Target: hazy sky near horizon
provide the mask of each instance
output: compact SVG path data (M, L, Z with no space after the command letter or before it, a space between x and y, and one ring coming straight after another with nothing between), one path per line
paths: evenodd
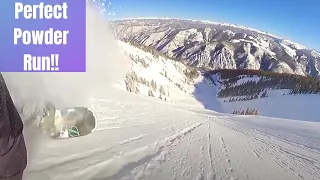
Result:
M188 0L107 0L114 7L115 17L117 19L135 17L163 17L189 19L206 20L229 23L242 25L250 27L280 36L309 47L320 50L320 0L198 0L194 1Z

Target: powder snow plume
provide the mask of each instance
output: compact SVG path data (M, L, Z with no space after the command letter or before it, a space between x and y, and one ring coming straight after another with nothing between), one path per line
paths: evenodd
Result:
M129 67L130 61L118 47L117 41L115 39L110 25L108 21L108 17L101 14L98 8L91 3L87 2L87 12L86 19L87 23L86 27L87 33L86 42L87 40L87 72L81 73L46 73L42 72L32 73L3 73L10 91L17 106L28 106L33 108L37 105L44 101L50 101L56 104L57 107L84 106L88 106L89 104L88 100L93 97L99 97L106 98L111 95L110 93L112 84L116 83L124 77Z
M103 18L96 7L87 2L86 24L87 36L86 34L87 71L82 73L42 73L38 72L30 73L2 73L5 79L9 90L17 108L23 108L23 118L25 126L24 134L28 151L28 161L31 161L39 152L38 150L46 139L40 131L37 131L33 125L38 122L34 117L34 113L43 110L44 102L49 101L54 103L57 108L80 106L90 107L90 99L94 97L99 98L108 98L113 96L112 85L123 79L129 67L130 62L125 55L119 48L107 19Z

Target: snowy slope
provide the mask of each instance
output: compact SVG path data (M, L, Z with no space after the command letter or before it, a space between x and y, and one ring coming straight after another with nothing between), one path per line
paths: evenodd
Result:
M113 95L105 99L92 99L92 107L96 112L99 119L97 131L87 136L65 140L49 140L39 135L37 150L32 159L26 173L26 179L76 179L80 180L93 179L115 180L120 179L175 179L179 180L190 179L243 179L254 180L258 179L295 180L305 179L316 180L320 178L320 124L315 122L307 122L256 116L239 116L214 112L205 109L213 109L220 112L228 111L228 106L216 97L218 82L211 84L201 76L195 80L193 85L184 83L187 92L180 90L175 86L175 82L183 83L183 74L176 69L187 68L181 63L177 63L170 60L160 59L127 44L120 45L126 50L127 55L136 53L143 57L149 65L146 69L140 61L132 61L132 70L136 71L139 77L149 78L166 87L171 101L166 101L157 97L148 97L139 84L135 85L143 91L137 94L126 92L123 83L115 87ZM175 74L166 76L173 79L171 83L160 73L171 67ZM293 107L294 103L287 103L288 111ZM260 99L261 107L267 98ZM269 106L268 109L280 108L280 106ZM291 102L295 102L294 96L284 96L291 98ZM305 116L300 110L298 115ZM269 93L269 97L273 97L272 93ZM281 95L275 92L274 96ZM247 79L243 78L239 83Z
M190 105L197 106L201 105L198 101L192 98L195 87L196 82L200 81L203 79L200 75L192 79L188 78L184 72L192 70L182 63L160 56L156 56L151 53L146 52L138 48L126 43L120 41L119 43L127 56L131 58L131 68L128 74L130 75L130 82L128 86L132 89L138 94L148 95L148 91L152 91L154 97L159 99L161 94L161 99L170 103L180 103L184 104L185 101L193 101ZM121 89L125 90L126 88L125 80L120 83ZM156 88L152 87L152 81L154 81ZM161 93L160 88L164 91Z
M320 115L318 111L320 104L320 95L309 95L283 96L283 91L278 91L272 92L272 91L268 94L275 93L274 97L272 95L266 98L247 101L235 102L221 102L223 108L226 113L231 113L235 110L245 109L250 108L254 109L258 109L260 115L265 116L283 118L289 119L309 121L320 122Z
M137 79L142 78L149 82L153 80L158 86L157 90L153 91L154 97L158 99L160 94L159 87L164 86L165 95L162 95L162 100L166 101L173 106L180 105L194 107L201 107L218 112L227 113L231 113L235 110L245 109L249 108L259 110L260 115L265 116L289 119L320 122L319 115L316 110L320 105L320 95L297 95L283 96L284 93L288 93L288 90L267 90L268 97L266 98L247 101L235 102L223 102L228 100L231 98L217 98L216 96L222 87L218 85L219 78L214 76L211 78L215 79L217 86L213 84L209 84L201 74L196 78L192 80L188 79L183 72L189 68L182 63L163 57L159 57L123 42L119 42L119 43L128 56L133 57L131 72L135 73ZM148 91L153 89L138 81L136 79L133 85L138 90L137 94L148 95ZM261 77L256 76L252 77L244 77L238 80L233 86L241 84L250 81L258 81ZM125 83L122 82L121 88L125 90Z
M266 92L268 97L244 101L237 101L229 102L230 97L228 98L218 98L222 111L219 112L230 113L236 110L246 110L247 108L252 109L256 109L259 111L259 115L271 117L290 119L307 121L320 122L320 115L318 109L320 106L320 94L307 94L287 95L289 91L288 89L277 89L275 90L271 89L267 89L262 92ZM241 84L250 81L258 81L261 77L248 77L244 76L236 82L233 86ZM223 85L217 84L217 86L213 85L217 90L215 91L218 92L225 87ZM216 81L221 81L218 75L213 75L212 78ZM242 98L239 96L235 96L232 98ZM258 96L260 97L262 93ZM214 108L210 110L215 110Z
M38 148L38 152L31 163L26 174L26 179L76 179L80 180L93 179L115 180L120 179L191 179L267 179L287 180L300 179L316 180L320 178L320 143L320 127L318 123L314 123L258 117L245 117L226 115L218 115L201 109L185 110L168 106L150 99L127 93L121 92L118 96L112 99L94 99L92 104L99 117L98 131L83 137L65 140L51 141L44 141Z

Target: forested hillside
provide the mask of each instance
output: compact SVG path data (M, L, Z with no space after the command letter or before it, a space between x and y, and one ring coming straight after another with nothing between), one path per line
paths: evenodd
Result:
M287 92L282 95L307 94L316 94L320 93L320 81L315 78L293 74L281 73L276 73L265 71L256 70L240 69L235 70L233 69L225 69L221 70L217 70L209 71L208 74L213 75L219 75L219 80L222 85L221 89L218 94L217 93L218 98L225 98L230 97L229 101L237 101L250 100L260 98L268 97L268 90L287 90Z

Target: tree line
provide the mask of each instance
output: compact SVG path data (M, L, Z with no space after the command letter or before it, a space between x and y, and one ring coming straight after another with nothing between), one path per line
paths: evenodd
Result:
M232 114L247 115L259 115L259 111L256 109L252 109L248 108L245 110L240 110L242 109L238 110L234 110L232 113Z
M247 100L259 98L267 97L267 90L282 89L288 89L290 92L287 94L316 94L320 93L320 81L317 79L312 77L293 74L283 73L277 73L265 71L256 70L240 69L226 69L222 70L215 70L207 72L213 74L219 73L223 84L226 86L218 93L218 97L221 98L237 96L245 96ZM241 79L245 77L257 77L241 84L235 84Z

